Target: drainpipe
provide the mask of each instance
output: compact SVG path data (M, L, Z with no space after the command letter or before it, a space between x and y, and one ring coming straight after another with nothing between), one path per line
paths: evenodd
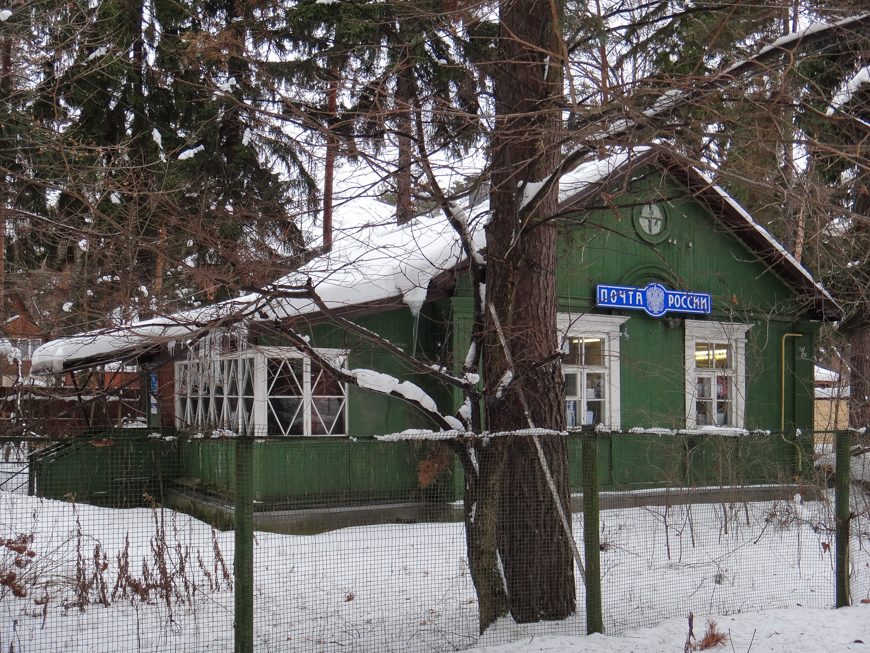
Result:
M784 441L788 442L785 437L784 431L785 395L785 346L786 338L790 337L801 338L804 334L796 333L788 333L783 336L781 344L781 432L781 436ZM798 455L798 472L802 472L802 459L800 447L796 442L789 442L797 449Z
M781 347L782 356L781 385L781 431L784 431L784 410L785 388L785 342L787 337L803 337L803 334L795 333L788 333L783 336Z

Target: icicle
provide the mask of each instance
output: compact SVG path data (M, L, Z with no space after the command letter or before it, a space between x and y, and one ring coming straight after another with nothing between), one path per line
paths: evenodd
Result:
M413 311L413 315L414 323L413 321L412 339L413 337L412 346L412 352L411 354L412 358L416 358L416 349L418 334L418 329L420 314L420 310L416 311Z
M419 317L428 292L426 287L415 286L404 293L404 301L408 306L414 318L412 350L412 357L416 357L416 350L418 331Z

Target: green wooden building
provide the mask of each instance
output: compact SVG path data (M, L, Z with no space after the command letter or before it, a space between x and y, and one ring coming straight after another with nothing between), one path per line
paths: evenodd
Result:
M816 335L823 322L840 318L840 307L807 271L710 178L661 147L610 151L607 157L581 165L561 181L558 303L568 426L614 433L600 449L603 489L768 481L773 477L798 477L811 468L812 442L798 433L813 426L813 355ZM231 432L267 437L256 449L256 490L263 505L313 511L335 500L363 505L442 502L461 498L461 473L452 466L430 488L420 488L417 465L433 453L429 442L387 442L375 437L434 426L415 407L395 395L423 394L446 416L458 413L461 396L429 375L412 371L399 357L355 331L336 324L337 315L433 365L458 374L467 355L473 295L461 249L443 218L426 215L403 227L390 225L392 208L369 203L370 215L336 239L335 249L259 293L211 307L116 330L90 333L46 344L33 356L35 372L63 374L112 360L136 360L154 380L146 384L149 424L171 434L171 451L161 455L161 482L198 496L227 495L233 485ZM306 335L324 359L361 374L361 387L348 387L287 343L286 329ZM36 491L57 496L52 476L63 477L62 464L46 460L35 465ZM464 213L482 250L485 204L470 202ZM51 461L137 454L117 448L89 449ZM579 447L572 445L572 483L579 485ZM722 448L731 452L730 478L723 481ZM759 432L786 432L777 441ZM314 287L320 301L302 291ZM136 467L147 477L147 461Z

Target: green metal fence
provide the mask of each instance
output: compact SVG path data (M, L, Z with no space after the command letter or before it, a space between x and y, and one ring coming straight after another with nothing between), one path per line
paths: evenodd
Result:
M146 429L114 429L61 440L30 438L3 443L7 467L0 466L0 642L2 650L177 651L237 650L362 651L458 650L479 642L478 591L469 569L465 519L463 472L449 446L438 440L383 441L378 439L229 437L225 431L192 434ZM575 567L576 611L566 620L519 624L511 630L487 632L487 642L524 635L623 631L694 612L696 616L766 608L842 606L870 596L866 484L870 481L870 453L865 477L864 433L809 433L638 430L626 433L577 432L567 435L571 530L582 556ZM516 519L509 505L501 505L498 520ZM544 486L535 490L541 503L554 500Z

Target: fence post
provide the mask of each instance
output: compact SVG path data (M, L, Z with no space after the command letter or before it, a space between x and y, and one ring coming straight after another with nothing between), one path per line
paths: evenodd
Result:
M235 503L234 507L235 531L234 575L235 579L234 623L235 629L235 653L253 653L253 618L254 591L253 586L253 449L254 441L252 436L240 435L235 440Z
M598 463L598 435L594 433L582 433L582 482L584 521L584 539L586 574L586 594L587 634L604 632L602 608L599 526L600 522Z
M835 500L836 534L836 607L844 607L850 605L849 576L850 506L851 462L850 442L851 430L837 430L836 435L835 453L836 457L835 470Z

